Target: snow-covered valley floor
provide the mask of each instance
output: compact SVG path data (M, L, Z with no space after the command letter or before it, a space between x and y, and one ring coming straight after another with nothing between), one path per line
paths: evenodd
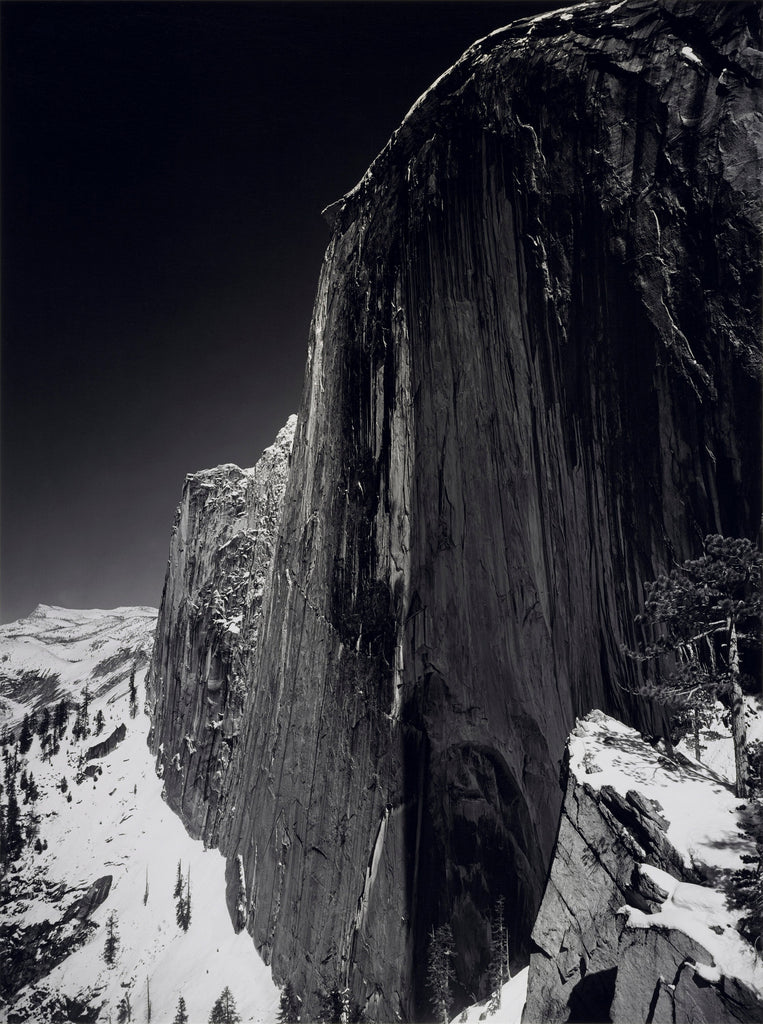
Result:
M99 878L112 877L107 899L89 916L94 926L84 943L36 984L27 985L0 1009L0 1019L27 1021L67 1020L65 1005L99 1007L98 1021L118 1021L118 1004L128 994L133 1022L149 1020L160 1024L174 1020L180 994L185 1000L190 1024L207 1021L214 1002L227 985L244 1022L273 1022L276 1017L279 992L247 933L235 935L225 903L225 859L189 837L180 821L161 799L162 786L146 743L149 721L142 711L144 669L137 672L138 708L135 718L130 715L128 679L91 701L89 713L91 728L100 709L105 721L101 734L74 741L72 713L58 753L44 760L37 735L24 759L40 791L33 810L39 821L39 842L48 848L36 853L32 841L6 876L8 890L0 907L0 929L26 929L35 924L59 921L67 908ZM126 737L106 756L87 762L102 771L77 783L79 756L94 744L105 739L121 724L126 725ZM186 933L177 925L174 892L179 861L184 879L190 875L191 921ZM103 960L107 919L114 912L120 941L112 967ZM18 791L23 820L32 808ZM68 933L79 923L75 918L63 930ZM67 779L67 793L60 789L62 779Z

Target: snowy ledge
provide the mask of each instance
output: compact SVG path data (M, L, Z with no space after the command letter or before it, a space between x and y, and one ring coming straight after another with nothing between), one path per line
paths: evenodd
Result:
M568 741L569 771L576 781L596 792L608 786L624 797L633 790L652 804L666 822L665 836L687 865L708 878L720 878L745 866L743 855L757 856L752 838L740 830L740 812L748 802L735 797L729 785L702 764L684 755L675 760L649 745L638 732L597 710L578 722ZM649 913L626 905L620 909L630 927L640 929L655 928L680 931L707 949L712 963L697 963L695 971L707 981L719 981L722 975L742 980L763 998L763 960L737 930L741 912L728 907L724 892L711 886L684 882L655 867L641 863L638 869L667 894L657 912Z

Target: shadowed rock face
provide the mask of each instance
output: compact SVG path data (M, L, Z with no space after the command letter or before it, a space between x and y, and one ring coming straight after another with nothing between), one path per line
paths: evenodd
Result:
M260 608L271 565L296 418L292 417L252 470L229 465L187 476L174 527L152 661L145 683L153 721L148 743L158 756L158 770L164 777L166 798L193 836L216 842L218 820L234 787L230 772L250 677L241 667L242 657L249 658L256 643Z
M625 691L637 671L619 652L641 599L641 582L696 552L706 532L754 535L760 516L759 196L761 43L759 7L746 4L590 3L499 31L474 46L415 106L356 189L325 212L334 229L318 285L303 399L257 651L241 657L248 688L219 843L229 858L231 908L281 980L291 977L310 1018L317 988L345 978L372 1020L419 1019L428 1013L422 975L428 930L447 919L453 924L460 1003L485 993L490 907L504 894L514 963L527 962L531 924L541 898L560 811L559 764L573 718L595 705L647 729L659 726ZM157 746L175 715L205 715L212 688L188 698L182 682L155 723ZM187 801L188 782L169 781L170 800ZM178 641L191 659L210 649L190 638Z

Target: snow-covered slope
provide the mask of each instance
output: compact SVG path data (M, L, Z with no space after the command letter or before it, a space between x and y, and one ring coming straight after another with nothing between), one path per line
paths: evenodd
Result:
M491 1011L491 1000L488 998L467 1008L453 1020L450 1024L477 1024L482 1021L486 1021L490 1024L520 1024L526 996L528 973L528 968L524 968L502 986L500 1006Z
M0 1004L0 1019L15 1021L118 1020L118 1003L128 994L133 1022L150 1019L156 1023L174 1019L179 995L184 997L190 1022L206 1021L217 996L228 985L244 1022L273 1022L279 993L246 932L235 935L225 904L225 860L192 839L164 802L146 742L148 722L142 711L144 669L135 674L138 697L135 718L130 714L128 661L126 675L89 704L90 728L101 710L105 720L100 734L73 741L71 716L58 753L44 760L37 735L20 765L16 785L25 825L32 809L39 826L38 841L48 847L36 853L33 839L3 879L0 896L0 972L6 990L29 978L29 982ZM67 665L60 675L70 693L93 679L93 667L131 643L134 651L142 644L141 631L153 626L149 609L120 609L115 613L47 611L4 629L7 674L18 667L14 656L20 651L25 669L37 671L51 664L51 652ZM190 876L191 922L186 933L177 925L174 892L179 862L185 880ZM113 967L104 962L106 921L113 912L120 941ZM122 724L126 735L106 756L80 760L94 744L110 736ZM40 795L36 802L24 805L18 781L23 770L33 774ZM66 624L86 625L87 638L69 642L68 657L61 657L67 642L56 642ZM15 699L22 714L41 697L34 692L26 702L17 688ZM41 637L33 633L36 621L42 623ZM77 663L74 651L82 651L84 661ZM11 757L15 744L3 748Z
M26 618L0 626L0 723L16 724L28 710L51 704L64 696L79 695L86 680L93 696L104 693L117 683L128 678L133 665L145 664L151 652L157 609L145 607L121 607L111 610L73 610L41 604Z

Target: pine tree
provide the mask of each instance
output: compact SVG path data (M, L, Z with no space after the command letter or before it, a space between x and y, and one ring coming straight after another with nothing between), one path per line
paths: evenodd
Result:
M149 896L149 889L148 868L146 868L145 887L143 901L144 906L147 905L148 900Z
M137 697L137 690L135 682L135 675L136 669L134 665L133 666L130 677L129 690L129 700L130 716L134 718L136 717L138 708Z
M105 719L104 714L102 709L99 709L96 715L95 722L95 735L100 735L104 729L105 723Z
M491 991L489 1013L494 1013L501 1007L501 992L503 984L509 980L508 945L508 933L505 923L505 897L501 894L496 901L491 917L491 940L490 947L489 980Z
M117 1017L119 1024L130 1024L132 1017L132 1008L130 999L129 990L126 990L119 1002L117 1008Z
M173 1024L188 1024L189 1019L184 998L182 995L179 995L176 1013Z
M152 1016L152 1007L150 993L150 986L148 976L146 979L146 995L147 1003L146 1016L147 1024L151 1024Z
M338 979L328 990L323 990L318 993L319 1003L318 1019L319 1024L349 1024L349 990L340 986Z
M209 1024L240 1024L241 1017L237 1011L234 998L228 986L226 986L212 1008L209 1018Z
M25 755L30 749L32 741L32 731L30 727L29 716L25 713L22 723L19 739L19 748L22 755Z
M176 898L176 920L179 927L186 933L191 923L191 896L190 873L190 866L188 870L187 882L183 884L182 875L179 879L179 894ZM175 893L178 893L178 884L176 883Z
M191 922L191 894L190 871L190 865L188 871L184 901L183 930L187 931Z
M279 1008L277 1019L278 1024L297 1024L301 1021L300 1007L301 1001L294 991L291 981L287 981L280 995Z
M437 1024L449 1024L451 1007L453 1002L452 985L455 975L452 961L453 957L453 937L450 925L446 923L440 926L435 932L434 928L430 936L427 961L427 986L430 992L432 1006Z
M49 707L45 706L41 714L41 716L37 724L37 733L41 743L44 743L49 731L51 722L51 717Z
M33 803L39 798L39 791L32 772L30 771L27 788L26 798L25 802L29 801Z
M5 812L5 847L3 853L3 862L7 864L18 859L23 849L24 838L19 807L15 789L15 776L12 772L7 783L7 793L8 797Z
M119 938L116 913L113 910L109 915L106 922L106 939L104 947L103 956L104 960L109 967L113 967L116 961L120 940Z
M183 881L181 861L179 859L177 867L177 875L175 887L173 893L173 897L176 899L182 895L183 889Z
M68 702L66 698L62 698L55 710L54 715L54 731L60 740L66 729L69 713Z
M704 540L704 553L699 559L689 560L646 586L645 611L636 618L647 636L638 651L624 650L639 661L659 660L667 667L658 681L642 684L643 694L667 705L701 714L719 696L729 705L735 760L737 797L748 796L747 761L743 687L748 682L741 669L741 653L751 652L760 646L760 618L763 611L763 555L749 540L710 535Z

